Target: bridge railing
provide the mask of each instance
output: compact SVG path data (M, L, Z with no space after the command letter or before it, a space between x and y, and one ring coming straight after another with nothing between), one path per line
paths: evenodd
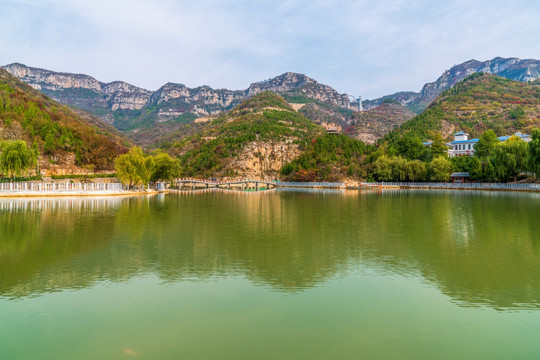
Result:
M86 191L120 191L124 189L121 183L73 183L67 182L51 183L11 182L9 183L0 183L0 192L53 192Z
M376 183L362 183L361 185L369 187L383 186L409 187L412 188L456 188L479 189L512 189L535 190L540 190L540 184L536 183L455 183L433 182L380 182Z

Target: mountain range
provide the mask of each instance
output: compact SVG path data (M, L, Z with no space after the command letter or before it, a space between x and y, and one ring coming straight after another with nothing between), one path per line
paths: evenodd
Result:
M321 84L305 75L289 72L271 79L251 84L248 89L242 90L214 89L206 85L194 88L189 88L183 84L167 83L154 92L119 81L103 83L88 75L63 73L30 67L16 62L3 67L8 72L54 99L67 105L84 109L100 117L120 130L127 131L145 126L168 122L189 122L196 118L217 114L225 110L229 110L249 97L264 91L272 91L295 100L303 101L307 99L346 109L354 108L347 95L339 93L329 86Z
M5 70L58 102L87 111L109 123L141 145L152 146L165 141L174 141L195 132L220 113L231 109L250 97L265 91L272 91L282 96L297 111L313 122L327 128L332 127L368 142L374 142L388 132L422 111L442 93L471 74L484 72L523 82L531 81L540 78L540 61L532 59L502 58L498 57L487 61L470 60L445 71L436 81L425 84L420 92L403 91L364 102L364 112L358 113L358 105L346 95L305 75L291 72L263 81L252 83L246 90L213 89L207 85L192 88L176 83L167 83L154 92L120 81L103 83L88 75L56 72L15 63L4 66Z

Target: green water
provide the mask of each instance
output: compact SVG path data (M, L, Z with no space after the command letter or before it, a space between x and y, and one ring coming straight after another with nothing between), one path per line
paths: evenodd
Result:
M540 194L426 191L350 192L305 190L250 193L206 191L176 195L126 198L0 199L0 359L452 359L540 359Z

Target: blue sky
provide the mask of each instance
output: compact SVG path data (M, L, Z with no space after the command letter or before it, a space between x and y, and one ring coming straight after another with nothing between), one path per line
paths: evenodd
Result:
M470 59L487 60L497 56L540 59L540 0L487 0L408 1L402 0L366 1L294 0L196 0L185 1L163 0L0 0L0 64L16 62L57 71L84 73L106 82L122 80L154 91L169 80L191 86L208 85L214 88L245 89L252 82L263 80L290 71L303 73L342 92L372 98L403 90L418 91L424 83L433 81L447 68Z

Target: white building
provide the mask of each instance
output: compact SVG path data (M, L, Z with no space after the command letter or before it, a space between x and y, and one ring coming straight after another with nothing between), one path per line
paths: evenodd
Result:
M480 140L477 138L473 139L469 139L469 134L465 132L459 132L454 134L454 141L446 144L448 147L448 153L449 157L460 156L473 156L475 151L474 146ZM509 139L510 137L515 136L526 142L531 142L531 136L527 134L523 134L520 132L516 132L514 135L498 137L499 141L503 142ZM425 142L424 145L429 147L433 142Z

